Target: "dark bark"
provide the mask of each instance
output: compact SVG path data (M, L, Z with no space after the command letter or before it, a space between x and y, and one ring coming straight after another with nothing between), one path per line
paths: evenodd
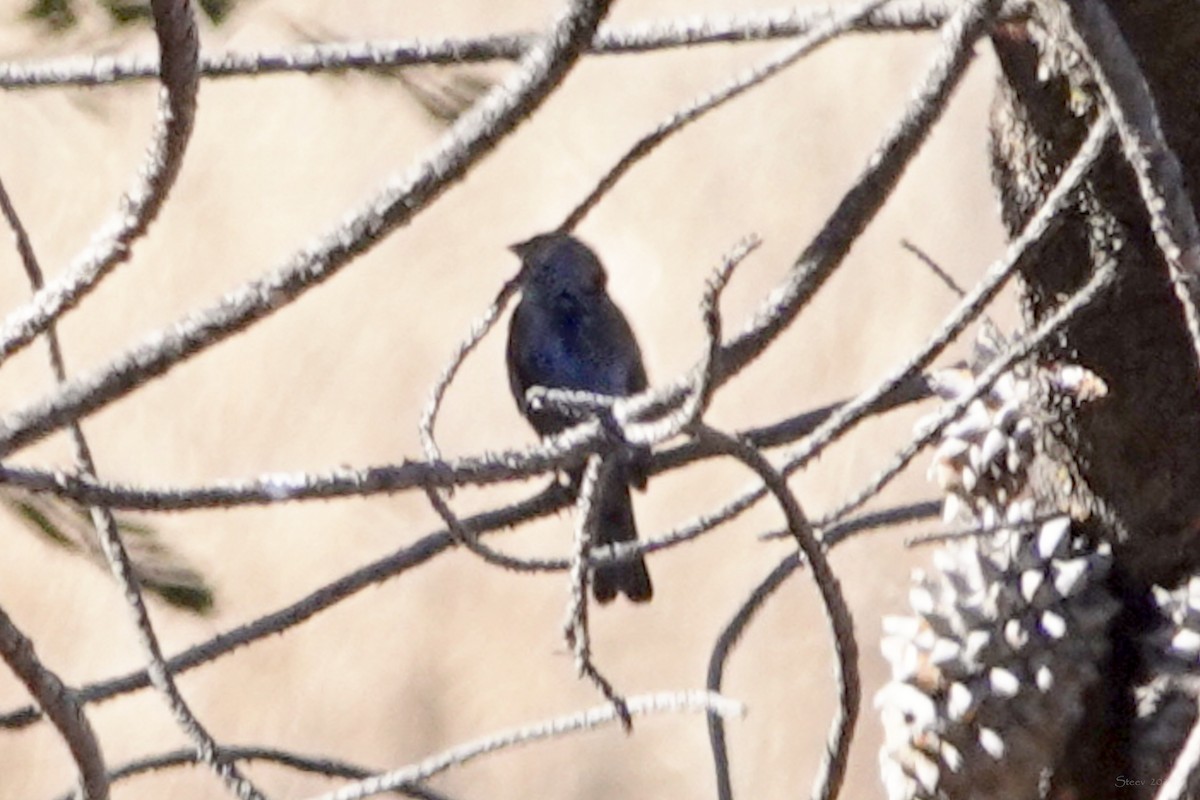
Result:
M1089 367L1109 384L1109 397L1076 410L1061 408L1060 450L1071 477L1083 485L1069 487L1077 504L1100 517L1109 509L1121 524L1118 561L1134 583L1170 585L1200 567L1200 537L1193 534L1200 512L1200 384L1180 305L1169 286L1166 266L1154 242L1131 170L1113 141L1095 170L1075 209L1023 272L1023 296L1029 320L1036 322L1101 264L1116 264L1120 275L1117 288L1066 330L1051 358L1069 359ZM1009 25L992 37L1004 74L993 120L993 157L1006 225L1015 232L1034 210L1083 137L1101 102L1084 66L1063 31L1060 3L1040 2L1030 23ZM1191 0L1131 0L1110 5L1151 85L1169 144L1181 160L1193 202L1200 204L1195 188L1200 186L1200 7ZM1038 80L1039 68L1049 79Z
M1049 458L1039 477L1039 491L1067 503L1092 536L1112 542L1116 565L1114 583L1126 606L1113 630L1112 655L1104 686L1097 687L1074 751L1056 771L1054 794L1061 797L1128 797L1130 789L1118 787L1116 776L1128 775L1133 683L1140 679L1136 640L1149 623L1146 598L1150 585L1173 586L1200 566L1200 382L1181 307L1169 284L1166 264L1155 244L1133 175L1115 140L1110 143L1072 209L1039 252L1024 265L1021 291L1027 321L1036 323L1101 266L1116 266L1117 286L1066 329L1043 359L1080 363L1108 383L1106 398L1077 407L1053 403L1045 450ZM1036 209L1104 104L1067 28L1069 13L1061 0L1036 0L1029 21L1009 23L992 35L1003 74L993 115L993 166L1006 226L1014 233ZM1112 0L1108 4L1151 87L1167 141L1181 162L1192 203L1200 206L1200 6L1194 0Z

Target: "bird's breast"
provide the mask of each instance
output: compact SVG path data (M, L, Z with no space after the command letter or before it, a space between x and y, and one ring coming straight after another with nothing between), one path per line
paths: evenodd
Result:
M613 394L624 392L624 382L617 369L619 362L611 351L612 345L599 322L596 309L590 309L575 301L562 301L534 316L527 336L529 371L541 385Z

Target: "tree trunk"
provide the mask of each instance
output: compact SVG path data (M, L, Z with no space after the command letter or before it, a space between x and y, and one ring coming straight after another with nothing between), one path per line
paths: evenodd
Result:
M1044 448L1049 466L1038 475L1040 493L1065 501L1090 536L1113 544L1115 568L1110 580L1124 607L1111 632L1111 656L1068 760L1055 771L1054 797L1131 797L1118 778L1129 777L1136 757L1134 687L1147 681L1151 670L1137 641L1156 622L1150 586L1174 587L1200 568L1200 379L1182 310L1169 282L1167 267L1155 243L1131 168L1126 164L1114 136L1069 213L1022 270L1022 299L1028 323L1035 324L1101 266L1116 266L1117 285L1070 324L1041 359L1080 363L1101 377L1109 386L1106 398L1076 407L1054 403ZM1035 211L1082 140L1104 102L1067 29L1070 5L1060 0L1035 0L1029 20L1004 24L992 37L1003 73L993 115L993 167L1006 225L1014 234ZM1181 163L1193 205L1200 205L1200 5L1193 0L1123 0L1107 4L1144 72L1158 109L1166 139Z

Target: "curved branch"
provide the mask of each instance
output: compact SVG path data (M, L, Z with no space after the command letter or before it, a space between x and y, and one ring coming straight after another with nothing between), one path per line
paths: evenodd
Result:
M483 315L473 323L466 339L460 343L435 382L421 416L418 427L419 438L426 457L431 463L440 460L441 454L434 429L445 395L465 360L492 328L519 287L515 278L506 283ZM423 488L433 509L446 524L448 530L458 543L488 563L508 569L524 571L538 571L545 568L545 561L514 557L494 549L480 540L464 527L449 504L449 497L453 487L446 491L441 487L427 483Z
M106 800L109 796L109 782L98 742L83 709L75 696L54 673L42 664L34 651L33 643L23 635L4 611L0 608L0 655L25 686L65 741L80 774L80 787L86 800Z
M799 553L792 553L780 562L772 571L752 592L720 634L711 654L708 667L706 686L710 691L719 692L728 658L751 620L767 600L804 562ZM717 715L709 715L707 719L711 747L713 754L719 800L732 800L733 795L725 736L724 720Z
M0 327L0 363L28 344L64 313L75 306L115 267L130 257L133 243L144 235L160 211L178 175L194 124L198 83L197 58L199 41L188 2L152 3L161 62L163 89L151 144L143 165L138 171L134 186L120 200L118 210L100 229L92 242L68 267L62 275L39 290L29 302L7 315Z
M822 599L833 638L839 706L831 725L826 756L815 780L812 796L821 800L833 800L839 793L845 777L849 754L849 749L860 708L861 690L858 662L858 652L853 620L836 575L828 562L825 549L817 539L795 496L788 486L785 478L761 452L746 443L708 427L699 426L696 435L712 442L755 472L775 498L786 517L788 528L812 570L813 576Z

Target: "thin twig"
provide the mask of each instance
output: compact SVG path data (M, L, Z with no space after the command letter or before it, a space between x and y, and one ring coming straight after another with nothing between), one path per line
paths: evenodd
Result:
M882 4L883 0L871 0L840 11L828 20L818 25L768 60L730 81L725 85L696 99L673 114L635 142L589 193L568 215L557 230L573 231L590 211L634 165L646 157L667 139L703 116L771 78L832 39L848 31L857 23Z
M435 425L446 393L466 358L490 331L519 287L518 281L514 279L505 283L493 302L480 318L473 323L467 337L458 347L436 381L419 422L419 437L425 454L431 463L440 461L442 454L436 440ZM449 504L448 498L453 489L451 484L444 493L439 486L427 484L423 487L432 507L447 525L449 531L461 545L490 564L514 571L540 571L545 569L545 561L515 557L491 548L465 529Z
M722 342L723 322L719 307L722 295L737 267L761 245L761 239L752 234L741 239L723 259L708 282L701 303L701 313L705 329L706 343L705 351L698 365L693 368L692 388L679 408L666 415L659 421L627 426L624 431L625 438L633 443L650 445L668 441L701 420L709 407L715 387L714 370Z
M423 410L419 425L419 434L423 449L430 460L440 460L441 453L436 441L434 429L445 394L465 359L475 348L492 328L502 313L508 302L520 286L516 279L506 282L493 302L480 318L473 323L466 339L456 348L447 365L439 375Z
M983 537L1006 530L1027 531L1038 527L1062 515L1057 513L1048 515L1039 515L1027 520L1011 521L1003 521L993 525L986 526L975 524L948 530L938 531L907 537L904 541L904 546L910 548L970 538Z
M879 528L900 526L908 523L940 517L944 503L939 500L929 500L885 509L838 522L828 528L819 529L820 541L828 549L855 534ZM760 534L760 539L769 540L790 537L789 531L781 530Z
M544 572L562 569L562 560L512 556L487 545L479 539L477 534L458 517L440 491L435 487L427 486L424 491L432 507L445 524L454 542L481 558L487 563L514 572Z
M903 248L912 254L949 288L960 300L966 297L967 292L936 260L917 245L908 239L902 239L900 243Z
M929 254L920 247L908 239L901 239L901 246L913 255L939 279L961 300L967 298L967 291ZM1000 330L991 317L981 311L979 315L982 328L991 341L1000 343L1003 339Z
M80 789L85 800L106 800L109 796L109 782L104 761L97 738L84 711L73 692L66 687L57 676L38 659L33 644L16 626L5 612L0 608L0 656L31 694L65 742L79 771Z
M319 796L313 800L356 800L390 790L397 786L421 782L452 767L460 766L478 757L515 746L558 737L577 731L591 730L620 720L611 703L585 711L506 731L457 746L414 765L398 769L345 787L335 792ZM635 716L652 713L706 712L736 717L742 713L742 706L717 694L709 692L675 692L630 697L627 702L628 711Z

